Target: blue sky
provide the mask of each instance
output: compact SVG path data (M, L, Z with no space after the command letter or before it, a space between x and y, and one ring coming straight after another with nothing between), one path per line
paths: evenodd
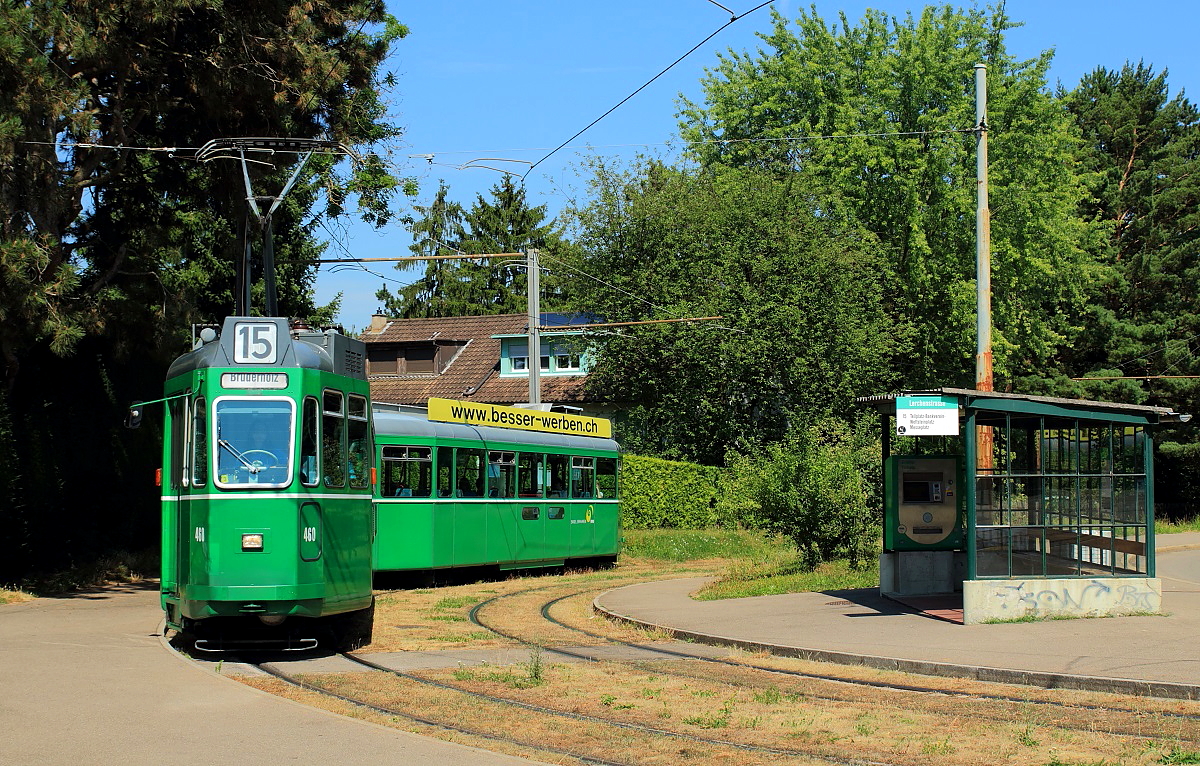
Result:
M412 31L395 46L387 67L398 80L389 97L392 119L406 130L391 160L421 183L420 203L431 198L440 177L450 184L451 197L467 205L502 177L495 170L461 166L479 158L501 158L534 163L728 21L730 14L708 0L612 0L584 3L543 0L430 2L411 3L389 0L390 11ZM1025 25L1006 34L1010 52L1026 59L1050 48L1056 52L1050 78L1070 88L1097 65L1113 68L1143 59L1157 70L1168 69L1172 94L1182 89L1195 103L1200 85L1195 36L1196 8L1182 0L1148 0L1138 3L1097 0L1009 0L1008 15ZM529 199L556 212L583 187L576 168L583 153L622 157L661 149L675 135L678 94L698 98L704 69L715 65L717 52L758 48L756 33L769 29L769 6L734 23L630 101L533 170L525 181ZM386 280L392 289L415 278L385 264L370 264L371 273L346 266L323 266L318 277L318 298L322 303L343 292L340 320L348 329L364 327L378 306L374 293ZM353 224L334 231L326 257L393 257L410 255L411 234L395 222L379 231ZM885 0L874 2L817 2L816 11L829 22L842 11L855 23L868 7L899 15L920 12L925 5ZM778 2L772 6L791 19L810 3ZM721 0L721 4L738 14L755 7L755 0ZM492 160L473 164L522 169L529 166Z

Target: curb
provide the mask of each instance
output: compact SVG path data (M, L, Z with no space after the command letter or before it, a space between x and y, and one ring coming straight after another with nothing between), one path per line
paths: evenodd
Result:
M1185 700L1200 700L1200 686L1188 684L1041 672L854 654L845 652L780 645L674 628L618 613L603 606L600 602L604 595L619 588L599 594L593 601L593 611L615 621L647 629L661 631L677 639L733 648L749 652L766 652L776 656L924 675L1039 687L1047 689L1064 689Z

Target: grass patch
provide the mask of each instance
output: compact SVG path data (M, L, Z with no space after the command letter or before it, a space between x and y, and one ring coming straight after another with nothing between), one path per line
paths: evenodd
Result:
M1167 615L1162 613L1141 611L1124 612L1117 614L1027 614L1020 617L1008 618L991 618L981 621L981 624L1009 624L1091 619L1105 619L1117 617L1162 617Z
M874 567L853 570L845 560L826 562L813 569L802 566L794 550L767 561L734 562L726 576L703 589L694 596L702 601L801 592L815 592L878 587L878 570Z
M475 605L482 599L473 595L467 595L465 596L460 596L444 598L438 601L434 606L435 609L456 609Z
M23 602L32 600L36 597L17 588L0 587L0 605Z
M676 562L682 562L720 558L737 559L762 559L771 556L781 547L791 547L785 538L766 535L757 531L712 529L694 530L668 529L653 529L649 530L623 530L623 555L645 559Z
M1200 532L1200 516L1170 521L1159 519L1155 519L1155 534L1169 534L1191 532Z
M878 587L878 572L872 560L862 569L852 569L845 560L827 562L812 570L801 564L796 550L787 538L750 530L699 530L656 529L652 530L626 530L624 554L632 558L680 563L711 560L725 560L726 572L719 580L696 594L697 599L709 600L789 593Z

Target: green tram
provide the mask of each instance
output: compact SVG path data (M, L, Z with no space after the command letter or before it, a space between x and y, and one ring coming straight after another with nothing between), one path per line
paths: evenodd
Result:
M440 570L455 567L492 566L507 569L560 566L572 563L591 566L612 565L618 553L618 444L610 438L492 426L468 422L437 422L438 411L478 414L483 422L533 422L532 428L567 423L609 426L605 420L431 399L429 416L400 410L377 404L374 419L378 473L374 567L377 572Z
M371 556L372 524L371 413L362 342L336 333L291 333L285 318L227 317L219 335L207 328L194 350L174 361L167 374L162 493L163 517L161 601L169 627L194 635L197 649L212 650L259 643L293 649L310 648L329 639L343 649L370 642L373 607Z

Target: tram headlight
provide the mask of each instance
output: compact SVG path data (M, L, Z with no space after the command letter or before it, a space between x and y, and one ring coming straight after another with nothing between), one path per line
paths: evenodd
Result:
M242 551L263 551L263 533L247 533L242 535Z

